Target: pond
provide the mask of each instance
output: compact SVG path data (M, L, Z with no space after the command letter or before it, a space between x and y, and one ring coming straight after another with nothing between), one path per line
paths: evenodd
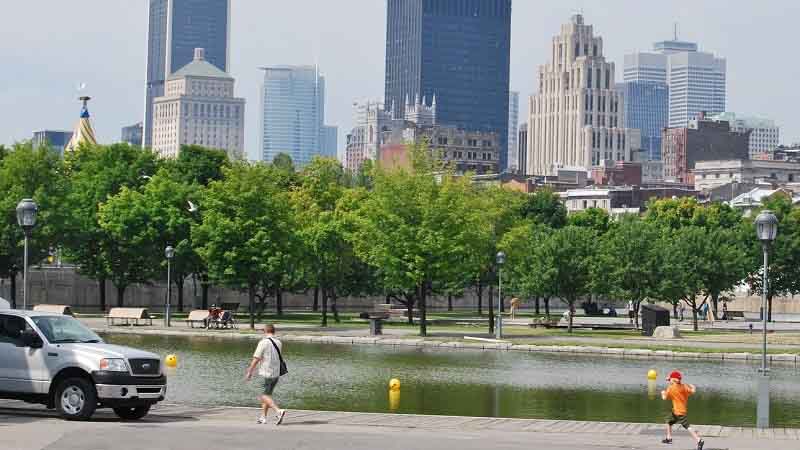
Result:
M290 373L279 382L275 396L282 407L297 409L498 417L631 422L662 422L669 412L669 404L659 399L665 375L675 369L683 372L685 381L696 385L699 393L690 400L689 416L692 423L734 426L755 426L757 366L732 362L639 360L609 358L598 356L556 355L501 351L447 350L406 347L286 343L284 351ZM168 402L200 405L255 406L259 388L258 382L244 382L244 373L257 341L215 338L139 336L117 334L105 336L109 342L145 349L162 355L177 354L179 367L169 371ZM800 369L794 366L775 366L772 371L771 424L777 427L800 427ZM399 378L402 387L399 394L390 396L387 388L390 378ZM651 368L658 371L657 384L648 384L646 374Z

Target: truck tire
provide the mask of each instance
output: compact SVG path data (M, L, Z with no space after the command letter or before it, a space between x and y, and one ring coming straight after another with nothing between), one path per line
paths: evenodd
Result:
M97 395L94 387L92 383L84 378L75 377L66 379L61 382L56 389L54 401L56 408L62 417L67 420L89 420L97 408Z
M114 413L121 419L131 421L142 419L144 417L148 414L150 409L150 405L144 405L146 406L132 407L125 407L113 408Z

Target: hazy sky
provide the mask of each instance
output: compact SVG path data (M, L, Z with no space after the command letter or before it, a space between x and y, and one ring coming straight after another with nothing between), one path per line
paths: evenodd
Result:
M734 1L728 0L605 0L515 0L513 6L511 72L511 89L520 91L520 122L527 116L527 98L534 91L536 67L546 62L551 39L574 12L582 9L586 20L604 38L606 57L617 63L617 79L621 78L623 54L638 50L649 50L653 42L672 38L674 22L679 22L679 38L699 42L700 48L728 58L727 109L738 113L766 116L779 122L782 143L800 142L800 123L793 118L800 102L800 61L796 55L795 34L800 2L793 0ZM72 129L79 115L76 86L83 81L88 86L86 92L93 97L90 108L99 140L106 143L119 140L121 127L143 120L148 0L5 0L0 15L0 144L29 138L35 129ZM343 146L344 135L352 126L352 101L359 99L383 97L386 0L232 0L231 71L236 80L236 95L247 99L246 149L258 146L260 66L278 64L319 64L327 79L326 123L340 126L339 147Z

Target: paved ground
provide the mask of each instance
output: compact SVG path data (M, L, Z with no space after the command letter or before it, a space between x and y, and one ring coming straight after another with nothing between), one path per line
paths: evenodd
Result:
M159 406L141 422L121 422L106 412L99 413L95 421L87 423L64 422L51 412L16 402L0 402L0 448L6 450L70 449L78 450L203 449L223 448L250 449L325 449L329 450L386 449L437 449L482 450L487 448L568 450L585 449L661 449L662 425L642 424L405 415L304 411L290 411L282 426L255 424L256 410L247 408L196 408L173 405ZM706 435L706 450L725 449L760 450L764 448L787 449L800 447L800 430L788 429L759 430L698 425L698 431ZM674 450L694 448L691 438L681 431L676 431Z

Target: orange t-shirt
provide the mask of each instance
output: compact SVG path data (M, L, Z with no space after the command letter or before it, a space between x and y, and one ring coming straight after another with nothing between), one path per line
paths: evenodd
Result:
M676 384L672 384L666 389L667 399L672 401L673 406L672 409L673 413L677 416L685 416L688 411L688 398L692 394L688 386L680 383Z

